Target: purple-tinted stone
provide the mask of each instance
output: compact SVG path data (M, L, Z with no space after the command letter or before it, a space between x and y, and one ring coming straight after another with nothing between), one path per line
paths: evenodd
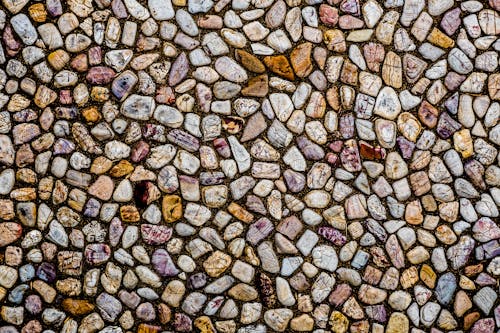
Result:
M207 275L204 273L202 272L191 275L189 278L187 284L189 289L197 289L201 288L205 286L207 282Z
M375 305L373 306L368 306L365 308L367 316L372 319L378 322L385 323L387 320L387 313L385 308L384 305Z
M399 149L403 158L406 159L410 159L412 156L415 147L415 143L412 142L408 140L404 137L403 136L399 136L396 140Z
M48 283L53 283L56 279L56 268L54 264L44 262L37 268L36 275L37 277L44 281Z
M460 8L457 7L457 8L450 10L444 14L444 15L441 21L440 26L442 27L446 34L450 36L454 34L460 25L461 23L460 16L461 12Z
M318 234L319 234L337 246L341 246L345 244L346 242L346 238L341 232L334 228L330 227L320 227L318 230Z
M169 73L168 84L171 86L175 86L181 82L187 76L189 69L189 61L185 53L183 51L177 58L172 65Z
M94 244L88 244L85 250L85 255L87 262L93 265L99 265L105 263L109 258L111 254L111 250L109 246L107 244L98 243Z
M339 129L343 139L349 139L353 137L354 133L354 126L355 128L354 121L354 117L352 113L348 113L348 114L343 115L340 117L339 124Z
M481 286L494 285L496 285L497 281L497 280L488 274L484 272L481 272L475 280L476 283Z
M198 102L200 110L207 113L210 111L211 102L212 98L212 90L208 87L202 83L198 83L195 88L196 98Z
M65 119L70 120L74 119L81 114L78 108L74 107L56 107L55 110L56 118L61 119Z
M152 304L148 302L139 305L136 310L136 314L138 318L144 321L151 321L155 319L156 315L155 310Z
M278 231L286 236L292 240L296 238L297 236L301 231L303 227L301 222L300 221L297 217L292 215L293 216L288 217L284 219L279 223L277 227L277 231Z
M94 217L98 216L101 207L101 203L97 200L94 198L90 198L87 202L84 209L83 215L87 217Z
M198 139L188 133L178 129L175 129L170 131L167 135L167 139L174 144L190 152L195 152L199 150L200 144Z
M340 6L341 11L351 14L355 16L359 16L360 14L360 8L359 1L357 0L343 0Z
M172 234L172 228L163 225L141 224L141 234L143 239L147 244L154 245L160 245L165 243L171 238Z
M111 7L113 12L117 18L122 19L129 17L125 6L122 0L113 0L111 4Z
M245 204L246 208L250 211L258 213L262 215L267 215L267 211L265 206L261 199L258 197L254 195L247 195L246 201Z
M251 244L256 245L262 240L268 236L274 228L273 224L269 219L265 218L261 218L251 225L250 226L246 235L246 238Z
M100 64L102 61L102 50L100 46L96 46L91 48L90 48L88 52L88 58L89 64L93 66L96 65ZM100 74L102 70L97 68L99 68L100 67L95 67L90 69L89 74L93 71L97 73L93 73L93 75L96 74L100 75ZM111 68L103 67L105 72ZM114 73L113 69L111 71Z
M156 272L160 275L165 277L169 277L176 276L179 272L167 251L163 249L157 249L152 256L152 264Z
M190 332L192 329L192 320L186 315L182 313L176 313L174 317L174 321L173 323L174 327L177 332Z
M344 168L350 172L354 172L361 171L362 167L361 165L361 161L357 144L354 140L350 140L345 142L345 144L340 155L340 159Z
M42 310L42 302L39 296L37 295L28 295L25 301L25 307L28 312L34 315L39 314Z
M486 319L481 319L476 322L472 328L470 332L473 333L493 333L495 328L495 323L493 318L484 318Z
M338 307L341 305L348 299L352 292L352 291L351 287L347 284L344 283L339 285L334 289L330 295L328 300L330 304L335 305L333 306Z
M484 173L484 169L483 165L473 158L472 160L467 161L464 166L464 170L467 175L471 180L474 186L478 187L482 190L486 190L486 185L483 178Z
M468 236L462 236L459 241L456 245L450 247L447 251L447 258L450 260L452 269L458 269L466 264L468 260L470 255L474 249L475 243L474 239Z
M109 227L109 240L112 247L117 246L120 241L122 233L123 233L124 229L123 225L120 219L116 217L112 219L112 220Z
M450 115L446 112L442 112L439 119L437 126L437 132L440 137L444 139L448 139L450 137L457 131L461 128L461 124L450 117Z
M47 0L46 3L46 7L47 11L52 17L56 17L62 15L63 11L63 9L60 1L58 0Z
M438 281L435 290L435 294L438 302L445 306L449 304L452 299L457 286L457 281L455 275L450 272L441 276Z
M460 85L466 78L468 76L464 75L461 75L455 72L449 72L445 78L444 82L446 87L451 91L453 91L457 89Z
M61 138L54 143L53 150L54 155L62 155L72 153L75 149L75 144L72 142L68 140Z
M137 294L135 291L129 292L123 289L119 291L118 296L120 300L121 300L123 304L131 309L135 309L139 304L141 300L141 299Z
M366 226L369 231L382 242L386 243L385 242L387 239L387 233L383 226L379 223L376 221L372 219L368 219L366 222Z
M209 172L201 172L200 174L199 181L201 185L206 186L223 184L225 182L226 178L225 174L223 172L217 171L213 171Z
M213 142L214 147L218 153L220 155L225 158L229 158L231 155L231 151L229 146L225 138L216 138L218 139L214 139Z
M149 123L144 126L143 127L142 131L144 138L156 141L162 142L164 141L165 131L165 127L162 125Z
M301 192L304 188L306 183L306 179L304 175L298 172L294 171L290 169L286 169L283 174L287 187L291 192L296 193Z
M120 301L113 296L103 292L96 298L96 304L100 311L101 315L103 319L110 322L114 322L118 316L122 311L122 305Z
M474 223L472 230L474 234L473 236L477 241L482 242L488 242L492 240L499 239L500 237L500 228L494 221L487 217L481 217L478 221Z
M396 236L393 233L388 239L385 245L386 251L390 258L393 265L394 266L399 269L405 267L405 263L404 254Z
M336 140L338 141L333 141L333 142L329 144L329 148L333 151L337 153L341 152L341 151L343 147L344 142L340 140Z
M475 255L477 260L481 260L494 258L495 257L500 256L500 245L498 241L497 240L493 240L491 241L486 243L480 246L475 249Z
M5 44L7 50L7 54L10 56L15 56L21 49L22 45L15 36L15 35L11 26L7 24L4 29L3 34L3 38L4 46Z
M325 154L324 150L318 145L314 143L308 139L304 136L301 136L297 138L297 145L298 147L304 155L304 157L308 160L316 161L324 158Z
M130 71L127 71L122 73L112 81L111 89L112 93L121 101L127 97L130 92L131 92L138 81L137 76Z
M150 147L148 143L142 140L141 140L134 145L131 151L131 158L132 162L137 163L141 162L148 154L150 149L148 148Z
M452 114L457 114L458 110L459 100L459 94L457 93L455 93L445 101L444 105L447 111Z

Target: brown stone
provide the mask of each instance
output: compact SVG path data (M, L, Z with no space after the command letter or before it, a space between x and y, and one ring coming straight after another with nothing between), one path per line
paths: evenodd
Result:
M7 222L3 223L0 223L0 247L3 247L14 242L21 237L22 233L22 226L19 224L12 222Z
M263 74L252 78L248 81L247 87L243 88L241 92L243 96L261 97L265 97L268 93L269 88L268 85L268 78L267 74Z
M465 330L469 330L472 326L480 317L480 313L478 312L472 312L465 316L464 321L464 328Z
M294 74L291 66L287 58L281 54L277 56L267 56L263 59L265 64L272 72L289 80L294 80Z
M290 61L294 70L296 75L301 78L306 77L311 73L313 67L311 59L312 43L307 42L297 46L290 54Z
M62 308L66 311L70 313L75 316L79 316L87 314L93 311L95 307L92 303L87 300L83 300L67 298L63 300L62 304Z
M260 74L265 72L265 67L259 59L253 55L243 50L236 50L236 54L235 55L237 60L248 70L252 72L258 73Z
M430 128L434 128L437 124L438 119L439 115L439 110L432 105L428 102L424 100L421 104L418 111L418 116L421 122L425 125Z

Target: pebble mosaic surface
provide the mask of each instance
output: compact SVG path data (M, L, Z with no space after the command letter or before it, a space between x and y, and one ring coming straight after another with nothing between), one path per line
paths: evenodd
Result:
M0 15L0 333L95 333L161 332L246 333L285 332L345 333L498 332L500 325L499 285L500 267L500 102L500 0L1 0Z

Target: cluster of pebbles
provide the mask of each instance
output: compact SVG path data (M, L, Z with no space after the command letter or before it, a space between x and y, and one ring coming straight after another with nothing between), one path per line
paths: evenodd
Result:
M500 267L500 148L499 0L33 0L1 0L0 25L0 333L232 332L243 333L285 332L384 333L454 332L493 333L500 327L499 285Z

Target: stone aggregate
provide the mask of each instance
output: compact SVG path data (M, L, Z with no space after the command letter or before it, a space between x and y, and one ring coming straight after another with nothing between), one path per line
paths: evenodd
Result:
M243 333L289 332L340 333L498 332L500 328L500 0L0 0L0 333L157 333L164 332Z

